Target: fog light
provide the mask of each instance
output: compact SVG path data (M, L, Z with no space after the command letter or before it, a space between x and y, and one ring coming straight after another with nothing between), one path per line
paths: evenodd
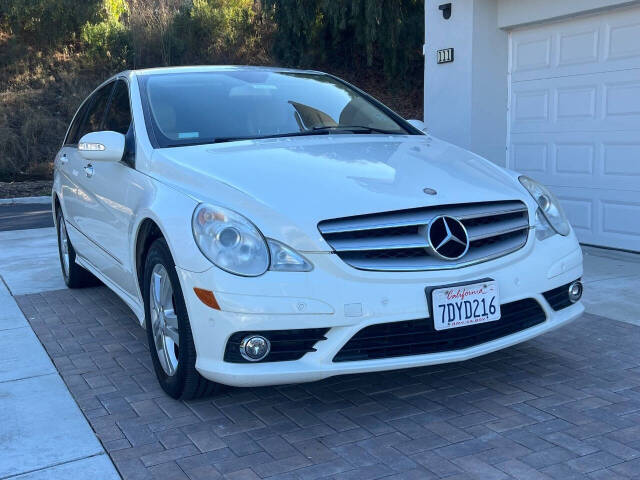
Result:
M271 345L268 339L259 335L251 335L244 337L239 346L240 352L243 358L252 362L256 362L264 359L269 354Z
M579 281L575 281L569 285L568 293L569 299L572 303L579 301L582 295L583 291L583 284Z

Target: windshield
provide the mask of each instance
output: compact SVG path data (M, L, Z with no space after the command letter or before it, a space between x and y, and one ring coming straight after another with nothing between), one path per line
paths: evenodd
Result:
M160 147L167 147L248 139L303 135L314 135L340 133L365 134L410 134L404 122L374 102L338 80L328 75L254 70L229 70L224 71L149 75L139 77L143 100L150 136L154 137Z

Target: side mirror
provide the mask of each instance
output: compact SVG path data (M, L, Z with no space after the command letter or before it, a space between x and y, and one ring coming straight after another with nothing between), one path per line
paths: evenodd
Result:
M414 127L421 131L425 133L427 132L427 126L423 121L415 119L411 119L407 121L410 124Z
M86 159L90 161L103 161L118 162L122 160L125 148L125 136L119 133L111 131L100 131L86 134L80 140L78 144L79 153Z

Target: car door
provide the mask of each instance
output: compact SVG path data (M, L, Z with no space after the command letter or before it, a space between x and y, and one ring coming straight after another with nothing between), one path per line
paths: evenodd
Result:
M113 81L98 89L84 102L80 112L76 115L78 122L73 124L68 133L65 145L59 157L59 164L69 184L68 188L63 191L63 209L68 228L67 232L76 252L80 257L85 258L96 248L86 235L86 226L82 225L83 219L87 217L87 211L91 209L90 198L86 191L85 179L86 173L84 169L86 163L78 150L78 143L82 136L91 131L97 124L102 122L106 108L113 86Z
M73 197L65 202L67 222L72 228L67 231L78 255L91 263L100 270L105 266L98 260L102 257L96 254L97 246L90 234L93 213L96 209L95 197L91 193L92 184L91 179L91 165L83 158L78 149L78 143L85 134L95 131L100 131L115 82L109 82L95 91L86 102L87 107L83 119L73 137L73 142L66 153L67 167L70 178L74 183L75 189Z
M90 102L88 99L81 105L73 119L65 137L63 144L55 159L55 166L58 176L60 187L60 200L67 223L74 224L73 218L73 214L77 209L77 185L78 165L74 165L70 160L74 157L77 150L78 137L77 136L85 118Z
M132 226L136 206L140 204L147 180L135 169L135 136L131 113L128 86L124 79L117 79L104 116L104 121L99 125L99 130L113 131L123 134L127 138L125 153L122 162L85 162L84 168L90 169L91 175L83 175L84 191L87 196L87 208L79 220L81 227L86 235L98 246L89 260L95 265L117 286L133 297L137 297L137 286L131 248Z

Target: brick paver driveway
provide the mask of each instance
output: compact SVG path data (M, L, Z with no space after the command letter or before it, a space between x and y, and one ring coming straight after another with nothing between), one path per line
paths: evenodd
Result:
M571 325L527 343L464 363L376 374L337 377L312 384L228 390L214 398L193 402L177 402L164 395L157 385L152 369L143 330L137 326L129 309L104 287L75 291L66 290L18 297L18 302L124 479L251 479L271 477L282 479L310 479L324 477L364 480L369 478L450 479L553 478L565 480L576 478L605 479L640 478L640 327L589 315Z

